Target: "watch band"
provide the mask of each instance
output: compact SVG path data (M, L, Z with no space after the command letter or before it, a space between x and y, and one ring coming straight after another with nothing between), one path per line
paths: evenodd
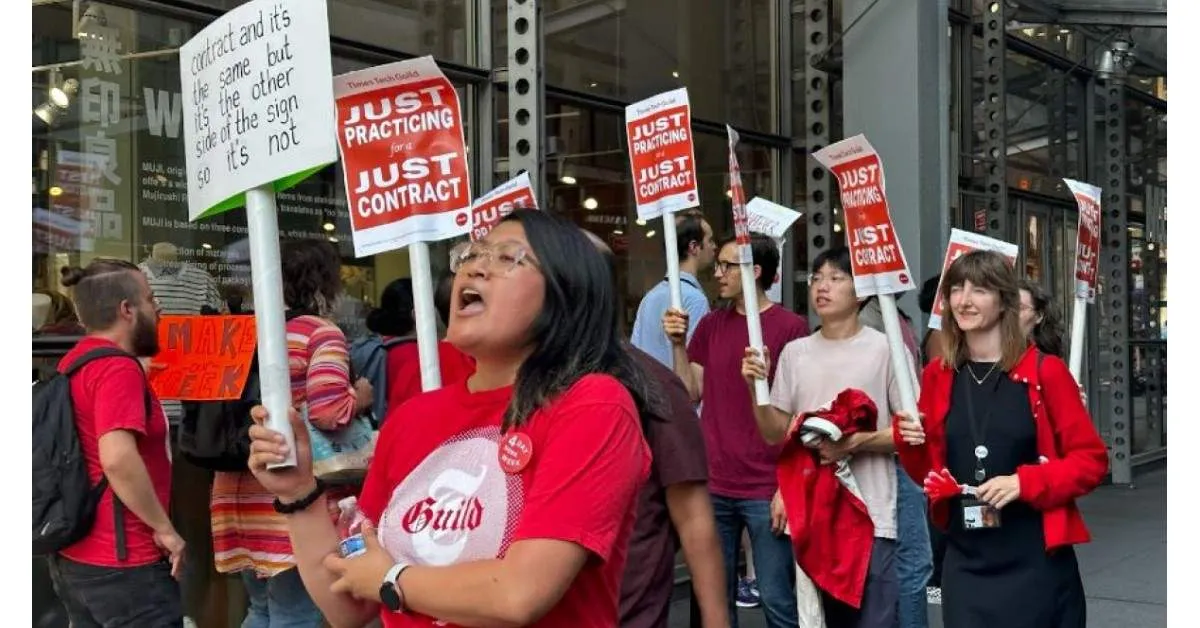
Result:
M384 606L393 612L403 614L408 612L404 593L398 583L398 577L411 565L407 563L397 563L388 570L380 587L380 596Z

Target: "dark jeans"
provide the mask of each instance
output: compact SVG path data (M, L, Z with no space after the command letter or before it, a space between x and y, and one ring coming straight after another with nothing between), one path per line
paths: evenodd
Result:
M738 556L743 528L749 532L756 578L766 622L770 628L793 628L799 623L795 590L795 562L789 537L775 535L771 530L769 500L750 500L729 498L713 495L712 499L718 534L721 542L726 573L727 591L731 628L737 628L736 592Z
M86 565L57 556L48 559L50 573L56 593L66 609L73 628L179 628L183 622L182 602L178 583L170 576L170 564L165 560L150 565L126 568L111 568Z
M827 628L893 628L899 625L898 606L900 591L896 570L897 542L889 539L875 538L873 544L867 577L860 607L856 609L822 592L826 623Z

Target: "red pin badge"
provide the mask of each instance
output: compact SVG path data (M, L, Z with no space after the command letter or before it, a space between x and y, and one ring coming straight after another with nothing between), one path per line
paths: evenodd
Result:
M520 473L529 463L533 454L532 440L526 433L510 433L501 439L498 455L500 465L504 472L510 474Z

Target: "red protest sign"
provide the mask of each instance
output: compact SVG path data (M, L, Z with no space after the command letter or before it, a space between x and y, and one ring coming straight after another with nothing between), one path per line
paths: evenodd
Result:
M986 236L958 229L952 229L951 236L944 259L942 270L942 277L954 261L963 255L978 250L986 250L1000 253L1006 257L1011 265L1015 265L1018 249L1017 245ZM928 327L932 329L940 329L945 307L944 303L940 296L942 284L939 279L936 296L931 311Z
M626 106L626 130L637 212L640 219L647 220L669 213L699 205L693 141L690 123L690 106L686 88L681 88Z
M1097 285L1098 259L1100 245L1101 199L1101 192L1100 188L1090 184L1064 179L1077 201L1079 208L1079 217L1077 233L1075 275L1075 297L1084 299L1089 303L1094 303Z
M158 397L164 399L195 401L233 400L240 398L248 377L256 345L255 317L240 315L214 316L170 316L161 316L158 327L160 351L153 359L149 371L150 384Z
M857 296L861 298L874 295L891 294L913 289L915 285L911 278L904 255L896 234L885 192L883 168L878 154L862 134L836 143L814 153L813 157L836 176L838 181Z
M525 172L498 187L476 200L472 207L471 214L470 240L474 242L483 238L506 216L516 209L521 208L537 209L536 201L528 173Z
M463 235L468 229L471 194L461 110L456 90L430 57L423 57L341 75L334 79L338 120L337 129L356 256L361 257L400 248L417 241L435 241Z
M752 262L752 256L750 230L749 226L750 220L746 207L746 202L744 188L740 174L740 168L736 153L736 145L739 140L739 134L730 126L726 124L728 141L728 154L730 178L731 201L733 217L735 237L742 263Z

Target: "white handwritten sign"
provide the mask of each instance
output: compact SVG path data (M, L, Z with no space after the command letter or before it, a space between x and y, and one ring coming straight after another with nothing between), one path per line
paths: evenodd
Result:
M244 205L244 191L271 183L277 192L287 189L337 158L333 89L326 2L322 0L254 0L227 13L180 47L181 85L183 95L189 217L192 221Z
M782 269L783 248L786 240L785 236L792 225L802 214L778 204L766 200L760 197L755 197L746 204L746 210L748 214L750 231L764 234L769 236L775 240L779 253L781 262L779 268ZM782 270L776 273L772 286L767 290L767 295L770 300L776 303L782 303Z

